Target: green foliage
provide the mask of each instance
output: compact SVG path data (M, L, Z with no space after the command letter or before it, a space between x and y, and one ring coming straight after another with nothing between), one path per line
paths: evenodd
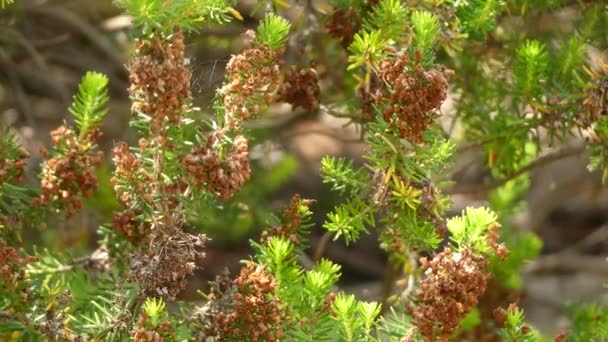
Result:
M384 48L388 43L381 30L375 30L371 31L363 31L355 35L353 43L347 48L351 54L348 58L349 65L347 70L353 70L363 66L369 72L376 67L379 61L385 57L385 52Z
M107 87L109 81L106 75L95 72L87 72L81 81L78 87L78 93L74 97L74 101L69 109L75 120L79 131L79 135L82 139L92 129L98 127L101 121L108 111L107 105L108 99Z
M331 184L331 190L339 192L340 195L351 194L359 194L361 190L366 188L369 183L370 179L369 175L366 169L362 168L355 169L352 161L348 161L343 158L338 158L327 156L321 160L321 170L320 170L324 183Z
M375 226L375 221L374 216L375 208L357 197L353 197L350 201L343 204L335 208L334 212L328 214L328 220L324 224L324 228L330 232L335 233L334 240L337 240L340 236L344 236L345 241L347 244L351 242L357 241L362 233L369 233L367 226Z
M158 326L166 316L166 305L162 298L152 298L148 297L145 301L142 306L143 311L146 313L148 318L149 318L150 322L154 327L158 327Z
M378 336L392 342L402 341L404 336L411 336L412 331L414 330L414 326L411 321L411 317L400 310L398 312L392 305L388 312L380 317L377 323L377 330ZM418 341L421 339L417 339L414 341Z
M585 63L585 59L587 51L584 41L580 37L572 36L563 46L560 54L556 59L558 64L557 67L559 71L557 78L560 82L570 87L577 86L582 86L582 77L580 74L582 67Z
M495 30L496 18L502 11L505 7L503 1L499 0L463 0L461 1L455 1L456 11L456 15L461 23L462 31L469 34L472 39L483 39L489 33Z
M371 32L378 29L384 35L395 41L402 39L407 26L407 9L400 0L381 0L374 6L373 11L369 16L364 19L363 24L364 31Z
M265 45L274 50L282 48L286 43L291 25L286 19L274 14L267 14L261 22L257 30L257 43L261 45Z
M514 84L516 91L526 98L532 100L539 100L543 93L542 82L547 80L548 56L545 46L541 43L535 40L528 40L516 50L518 62L514 71Z
M525 319L523 310L514 305L510 305L507 311L507 316L505 322L505 326L500 333L504 341L531 342L538 342L543 341L542 335L539 334L536 330L525 324L524 318Z
M117 4L133 17L134 24L141 30L144 35L149 34L156 31L160 32L169 33L177 29L188 31L195 31L204 22L208 20L214 21L220 23L226 22L230 20L230 14L234 10L230 7L232 3L226 0L205 0L201 1L197 0L115 0Z
M213 339L208 331L243 327L230 325L231 314L246 314L236 320L254 321L256 330L275 329L288 341L422 341L431 339L417 326L422 318L441 322L445 317L412 316L422 285L439 289L450 288L415 262L422 256L433 259L442 245L454 252L472 249L504 291L522 289L521 271L540 251L543 243L535 234L520 230L509 221L524 208L530 181L528 171L544 161L536 158L574 136L583 137L590 156L590 168L608 179L608 120L605 116L608 66L600 60L594 68L587 64L588 50L606 51L608 15L604 4L568 3L561 0L464 0L407 2L396 0L338 0L329 2L336 11L326 19L324 5L309 3L288 19L278 16L278 8L291 5L282 0L260 0L252 12L270 10L259 23L255 44L273 50L270 57L229 72L211 107L193 108L194 99L180 93L174 112L136 113L129 124L138 131L141 145L116 152L134 163L119 163L116 174L105 168L90 170L102 187L84 203L102 213L96 248L91 254L79 249L60 253L48 248L13 249L38 221L50 226L44 234L54 240L57 226L67 222L55 212L34 207L41 191L19 183L23 154L9 129L0 140L0 340L138 340L137 334L167 329L165 340ZM355 243L363 233L375 233L388 257L388 270L402 269L398 281L387 271L386 289L395 284L407 286L400 295L382 299L387 313L380 318L380 303L358 301L354 295L340 291L341 266L327 259L309 260L309 238L315 223L306 200L295 201L278 215L268 213L275 203L270 201L299 169L296 159L288 156L271 165L248 164L249 147L239 147L240 170L230 156L236 137L273 138L274 132L257 136L244 113L262 112L284 99L286 89L294 91L296 102L323 93L321 111L351 120L359 130L365 147L361 164L345 158L326 157L321 160L321 176L342 201L330 209L323 227L334 240L342 238L346 244ZM132 19L139 42L169 41L173 34L195 31L207 23L243 19L232 0L115 0ZM178 291L188 278L183 266L199 268L205 240L188 232L207 232L216 243L254 237L255 229L266 226L246 263L264 271L259 279L243 287L241 280L222 278L203 304L177 302L168 290ZM523 310L510 304L503 329L485 320L489 302L481 300L460 322L448 322L457 328L449 339L458 339L461 333L499 334L504 341L543 341L541 335L525 323ZM107 111L108 77L91 71L84 76L69 111L74 118L80 143L99 126ZM605 305L573 306L570 339L583 341L608 339ZM481 158L488 172L480 188L451 184L458 170L450 169L454 154L464 151ZM486 192L490 208L466 208L460 216L447 219L452 199L444 193L448 185L449 194ZM135 58L152 58L154 78L149 98L169 95L165 69L154 67L182 65L183 61L154 64L159 58L141 49ZM572 25L538 31L533 23L541 14L552 16L575 9L577 17ZM297 70L309 63L318 65L311 80L287 75L283 63ZM95 148L93 141L74 150L62 145L49 155L56 160ZM260 300L277 304L278 316L264 317ZM230 198L221 198L219 187L237 184L241 191ZM494 255L496 233L509 250L507 257ZM437 110L448 93L454 104L454 113ZM450 304L454 299L439 290L436 302ZM47 181L57 175L45 161ZM352 43L345 50L332 39ZM199 117L213 117L206 127ZM29 249L38 261L24 257ZM255 47L247 51L253 56L260 51ZM236 338L229 333L217 340ZM188 75L187 65L177 73ZM0 0L1 8L13 0ZM189 95L190 84L181 84ZM415 140L406 131L416 131Z
M15 1L13 0L0 0L0 8L4 9L7 6L13 3Z
M568 337L573 341L600 341L608 339L608 306L598 304L597 303L574 305L569 310L569 314L572 320L573 325Z
M471 248L479 253L490 255L493 249L488 244L487 234L490 227L497 224L497 218L496 214L487 208L482 207L480 208L466 208L460 216L452 218L447 221L447 228L451 234L451 240L457 245L459 250L466 248Z
M379 304L372 302L358 302L354 295L338 294L333 303L332 308L336 314L333 319L339 322L340 329L338 333L339 339L342 341L354 342L355 341L367 341L371 340L370 333L375 324L374 321L379 314L381 308Z
M271 204L264 199L276 195L277 191L288 182L298 169L298 162L294 157L287 155L272 165L257 166L253 168L252 177L245 185L241 191L232 198L218 206L212 197L204 196L198 200L185 203L189 216L189 221L193 224L196 231L204 232L217 243L243 241L268 222L268 213L273 211Z
M432 63L434 55L433 48L439 36L440 28L438 18L431 13L426 11L415 11L411 17L411 22L415 32L413 44L414 48L422 53L425 65Z

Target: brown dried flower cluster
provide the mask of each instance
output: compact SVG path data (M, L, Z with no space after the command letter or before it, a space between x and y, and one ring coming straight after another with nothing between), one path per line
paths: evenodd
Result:
M169 236L164 236L151 243L147 253L142 255L130 255L129 260L129 278L139 284L141 293L152 296L162 296L173 300L187 285L186 278L194 272L198 261L205 256L202 250L207 239L203 234L197 236L178 231Z
M125 235L132 243L137 244L145 240L151 225L135 219L142 213L141 209L142 204L154 206L154 194L162 189L164 199L163 206L170 210L177 207L178 201L175 195L184 191L185 185L182 181L171 184L164 184L159 187L159 182L142 166L141 157L129 151L127 143L121 142L114 147L114 160L116 167L114 174L110 181L114 185L114 189L118 199L127 208L122 212L114 213L112 229ZM147 140L142 138L139 142L140 153L145 154L147 147ZM168 149L168 144L163 146Z
M153 118L150 127L150 133L164 135L163 123L166 119L172 126L181 124L182 113L191 100L191 92L190 88L191 72L187 66L188 62L184 54L184 35L178 32L169 36L163 36L156 34L152 38L137 41L137 55L130 60L128 64L130 84L129 92L134 102L132 109L135 112L142 112Z
M124 235L132 244L137 245L145 240L147 233L149 230L149 225L134 219L142 213L138 210L132 209L127 209L121 212L114 212L112 219L112 229Z
M159 342L175 340L175 330L170 321L166 319L154 326L150 321L147 313L143 309L131 334L135 342Z
M0 238L0 278L2 281L2 285L10 289L15 289L18 282L24 280L26 276L25 273L24 266L31 262L37 261L37 258L32 256L21 258L13 247L6 246L4 241Z
M129 151L128 144L121 142L114 147L113 151L114 155L113 160L116 167L114 174L110 181L113 185L119 201L128 207L132 207L137 204L137 200L142 199L147 203L152 203L152 195L153 177L143 168L139 159L136 155ZM131 185L130 191L126 191L119 183L119 179L123 183ZM140 140L140 147L142 154L145 150L145 139Z
M435 255L430 261L426 258L421 258L420 263L425 272L425 277L416 293L418 298L418 305L412 312L416 328L427 341L447 341L462 320L477 304L487 287L488 280L493 276L488 271L489 263L486 256L476 252L467 247L456 254L447 246L442 252ZM497 243L498 235L496 231L501 225L493 223L488 229L489 233L487 237L488 244L499 258L505 258L509 250L502 244Z
M334 11L326 25L330 36L340 41L343 48L347 48L354 41L354 35L358 32L361 27L361 21L357 12L352 5L347 8Z
M248 156L248 143L245 137L239 135L233 139L231 148L227 151L222 144L226 140L223 132L217 131L208 135L206 145L196 148L182 160L188 172L193 179L197 187L203 186L210 192L218 194L220 199L226 199L230 197L239 190L247 179L249 179L251 172Z
M247 49L237 55L232 56L226 67L226 77L228 81L218 92L224 103L227 123L232 128L236 127L238 120L246 120L256 117L260 112L262 104L269 105L272 101L272 96L280 86L280 72L277 59L282 52L273 50L264 44ZM246 34L252 37L256 37L252 30Z
M278 91L279 100L291 104L293 110L300 107L309 112L313 112L318 109L320 102L320 94L319 79L316 71L313 66L299 70L299 71L293 68L288 72L284 81Z
M0 146L0 183L10 182L14 181L20 183L24 182L24 177L25 159L30 155L27 151L20 148L19 155L16 159L11 158L5 150L8 146Z
M145 237L149 227L143 223L135 220L135 217L141 214L141 210L137 209L138 205L137 201L143 201L149 204L153 203L152 192L152 188L154 184L153 179L141 165L140 161L135 154L129 151L128 145L123 142L119 142L113 149L114 155L113 160L115 164L114 176L109 180L114 186L114 190L118 199L127 209L121 212L114 213L112 223L112 229L123 234L131 243L136 244L140 243ZM145 140L140 140L140 148L145 148ZM128 189L119 183L119 179L122 183L129 184Z
M208 336L217 336L219 341L231 338L238 340L265 341L278 341L284 335L280 325L284 317L279 301L274 295L276 288L276 282L272 275L261 267L253 263L249 263L241 269L240 276L233 281L233 292L230 292L230 305L228 310L216 311L209 326ZM212 293L210 301L217 300Z
M306 199L301 199L300 194L295 194L292 198L290 204L286 209L283 215L283 224L279 226L273 227L268 230L263 232L261 238L261 242L266 242L271 236L287 237L295 246L299 245L301 241L296 232L302 221L302 214L300 210L301 205L308 207L312 204L312 200Z
M74 131L63 125L50 133L56 153L44 163L42 169L41 192L40 197L34 200L34 205L44 205L55 204L66 210L68 216L72 215L76 209L82 206L80 195L88 197L97 186L97 180L94 172L95 168L103 162L103 152L99 151L95 152L90 149L101 136L100 130L96 128L91 129L84 137L77 137Z
M478 299L486 289L486 282L491 276L487 271L488 262L484 257L477 254L468 248L459 253L454 253L450 248L445 248L443 252L439 253L431 260L422 257L420 261L426 277L421 281L420 287L417 292L418 305L412 313L415 325L426 341L447 341L459 324L462 318L466 316L478 303Z
M499 334L499 328L503 328L507 313L502 307L509 303L517 301L521 294L520 292L506 288L495 279L490 279L487 283L486 290L480 298L477 307L478 308L482 323L470 331L463 332L457 336L457 340L489 342L498 342L502 340Z
M396 127L400 131L400 136L414 142L422 142L422 134L434 120L436 110L441 106L447 95L448 83L454 72L442 66L433 69L425 70L421 64L421 54L417 52L415 60L411 61L408 53L404 53L396 58L382 61L380 65L380 73L381 83L390 85L377 90L373 95L376 103L387 101L383 111L383 116L390 126Z

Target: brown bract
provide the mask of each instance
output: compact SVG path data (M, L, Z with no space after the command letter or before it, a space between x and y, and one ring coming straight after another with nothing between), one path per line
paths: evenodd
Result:
M216 315L210 318L208 336L215 336L217 340L221 341L231 338L237 340L264 341L277 341L284 335L280 325L284 317L279 300L274 295L277 286L274 278L262 267L253 263L249 263L242 268L239 276L232 283L233 289L229 294L230 305L227 306L226 310L216 311Z
M488 271L489 262L486 255L475 251L469 247L465 247L458 253L453 252L449 247L445 247L443 251L435 255L430 261L426 258L421 258L420 263L425 275L416 293L418 300L418 306L411 311L416 329L427 341L447 341L463 319L479 303L479 298L483 295L492 276ZM507 256L508 250L504 245L496 242L499 237L496 231L500 226L496 223L488 227L487 241L489 247L493 249L495 255L502 259Z
M5 150L8 146L0 146L0 184L8 182L14 182L21 183L24 181L24 177L25 159L30 155L27 151L23 149L19 150L20 154L16 159L10 159Z
M196 148L182 160L186 167L187 171L197 187L204 187L208 191L217 194L220 199L227 199L240 190L245 181L250 178L251 170L248 155L248 143L245 137L239 135L234 138L230 147L222 146L225 136L220 130L209 134L205 145Z
M332 14L326 25L330 35L334 38L340 41L343 48L347 48L353 42L355 33L357 33L361 27L361 21L358 14L352 6L347 7L349 8L335 10Z
M420 287L417 292L418 305L412 312L415 325L417 329L426 341L447 341L462 320L478 303L478 299L485 290L487 281L491 276L487 271L488 263L485 258L474 253L468 248L459 253L455 253L446 247L442 252L438 254L431 260L424 258L420 260L422 267L425 271L425 277L421 282Z
M161 322L156 326L153 326L149 319L148 315L143 309L131 333L131 335L136 342L157 342L170 341L175 339L175 330L170 321L166 319Z
M226 76L227 82L217 91L224 104L226 115L226 122L230 128L236 128L239 120L248 120L259 115L261 105L269 105L272 101L272 96L280 86L280 72L277 60L282 51L273 50L265 45L251 47L232 57L226 67ZM249 31L248 36L256 37L253 33Z
M37 261L37 257L29 256L23 258L19 256L16 250L12 247L7 246L4 241L0 238L0 278L3 282L2 285L8 288L15 290L16 283L25 279L26 275L25 274L24 266L31 262Z
M424 69L421 63L421 54L417 52L415 60L411 61L408 54L404 53L395 58L385 60L380 63L380 72L381 86L380 91L373 94L376 103L384 103L383 118L389 125L397 128L401 137L417 143L422 142L422 134L434 120L436 115L435 111L440 107L447 95L448 83L454 72L440 65L431 69Z
M184 54L184 36L179 32L169 36L164 36L157 34L148 39L137 41L137 55L131 58L128 64L130 85L129 92L133 101L132 111L143 113L151 117L150 130L152 134L164 135L167 125L162 125L165 120L172 125L180 125L184 108L191 102L191 92L190 87L191 73L187 66L187 61Z
M302 220L302 214L300 211L300 204L308 208L312 203L312 201L307 199L301 199L300 194L295 194L292 198L290 204L285 211L283 215L283 225L273 227L269 230L263 232L260 240L263 243L267 242L273 236L288 238L294 245L298 246L301 242L296 231L300 225Z
M290 103L292 106L292 110L300 107L309 112L313 112L318 109L320 102L320 94L319 79L316 71L313 67L297 70L293 67L287 74L284 81L278 91L279 101Z
M66 210L67 215L71 216L77 208L82 206L80 196L89 197L91 193L97 186L97 180L95 174L95 168L103 162L103 151L93 151L89 148L94 145L101 135L100 129L92 128L84 137L76 137L74 131L63 125L50 133L56 151L55 155L47 160L42 167L41 196L33 201L35 205L45 205L54 204L61 208Z

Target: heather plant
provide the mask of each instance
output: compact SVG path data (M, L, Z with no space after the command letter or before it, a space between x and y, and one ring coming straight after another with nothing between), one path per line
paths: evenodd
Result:
M133 49L126 64L135 143L114 142L110 183L119 204L110 221L99 227L97 249L83 256L25 247L23 232L51 227L76 215L100 186L98 169L105 159L98 145L103 120L108 112L108 77L98 72L86 72L68 110L71 119L51 132L52 148L44 153L38 187L24 181L26 153L8 128L0 140L0 332L1 340L140 341L429 341L471 340L539 341L550 340L525 321L524 311L517 304L522 267L539 254L543 242L533 233L517 230L510 220L524 205L522 198L530 185L529 171L542 164L584 151L589 153L589 169L608 179L608 120L607 113L608 63L588 61L589 48L606 49L607 7L599 1L570 4L560 1L460 1L334 0L329 12L309 2L302 9L306 15L290 18L283 8L293 5L283 1L259 2L251 16L259 19L256 29L243 32L244 49L230 58L210 109L194 106L191 65L186 50L187 35L206 25L223 25L243 18L235 2L220 0L116 0L116 5L132 18ZM250 243L254 251L237 274L220 273L196 302L180 298L197 269L205 268L209 225L232 227L235 196L250 206L271 182L257 181L250 151L255 143L250 125L282 102L295 111L331 115L357 125L366 148L361 162L330 155L321 160L320 176L341 198L324 221L325 238L355 245L363 234L374 233L388 258L387 295L377 301L365 301L340 289L341 266L325 258L309 259L313 201L294 193L289 203L275 214L265 212L268 224ZM580 304L571 308L572 328L554 337L556 341L603 340L607 335L605 306ZM541 13L556 11L574 5L580 12L573 32L528 36L526 30L514 30L506 16L529 22ZM453 182L450 176L454 155L466 148L477 148L487 170L487 183L473 187ZM451 194L488 192L486 207L468 208L450 218ZM585 142L579 147L551 151L574 137ZM442 106L450 95L453 100L452 116L447 121ZM1 1L1 7L17 6L10 1ZM289 59L296 49L302 60Z

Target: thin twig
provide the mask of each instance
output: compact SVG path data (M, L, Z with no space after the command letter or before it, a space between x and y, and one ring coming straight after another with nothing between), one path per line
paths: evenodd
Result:
M532 170L564 158L581 154L585 151L585 146L579 145L581 146L575 146L567 147L552 153L540 157L529 164L509 175L503 178L495 180L489 183L481 185L465 186L457 186L448 188L444 190L444 193L449 194L472 194L490 191L501 186L523 174L524 174Z
M6 42L11 43L15 43L23 48L25 51L32 59L38 68L48 72L49 68L44 59L38 52L32 43L22 34L18 31L7 28L0 28L0 38Z
M72 13L64 9L55 7L43 6L32 6L25 9L31 16L45 17L60 22L73 31L80 34L85 37L104 54L109 58L109 60L122 75L126 77L126 71L124 67L124 61L123 57L120 53L110 41L94 27Z
M560 252L561 253L568 253L581 252L593 246L608 240L608 225L604 225L602 226L586 236L581 240L571 245Z
M590 268L595 271L604 272L608 272L608 262L605 257L600 258L581 255L579 253L593 246L608 240L608 225L603 225L579 241L556 253L541 256L529 264L524 271L529 272L536 272L558 270L582 270L587 262L590 262Z
M64 43L70 40L71 36L69 33L64 33L57 36L50 38L45 39L31 40L31 44L38 50L53 47Z
M316 262L321 259L322 256L326 248L328 243L332 237L332 233L328 231L326 231L320 239L315 250L313 257L313 261Z

